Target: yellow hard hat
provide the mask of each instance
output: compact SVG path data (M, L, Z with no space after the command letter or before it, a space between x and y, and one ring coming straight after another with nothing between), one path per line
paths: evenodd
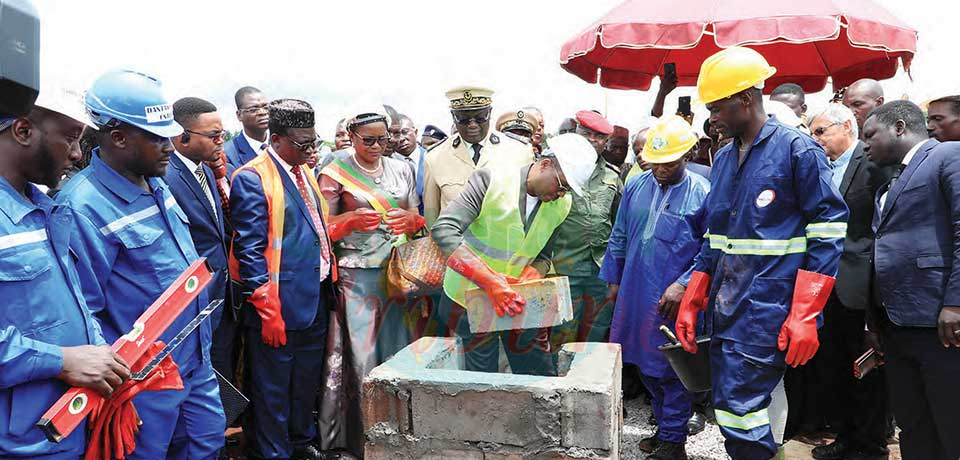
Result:
M646 142L641 153L641 158L648 163L658 164L669 163L679 160L694 146L698 144L699 138L689 123L678 115L668 115L657 119L647 132Z
M713 102L733 95L752 87L757 86L776 73L776 68L769 65L765 58L759 53L753 49L735 46L721 50L708 58L702 64L698 78L697 88L700 100L705 104Z

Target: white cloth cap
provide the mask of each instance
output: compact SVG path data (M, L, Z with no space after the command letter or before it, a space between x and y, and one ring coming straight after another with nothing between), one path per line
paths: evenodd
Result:
M544 157L552 157L556 159L572 191L579 196L583 196L583 190L596 167L598 158L595 148L582 136L575 133L566 133L549 139L549 147L544 153Z

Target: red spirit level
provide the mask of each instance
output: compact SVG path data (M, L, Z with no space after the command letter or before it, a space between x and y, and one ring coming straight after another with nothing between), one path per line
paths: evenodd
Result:
M131 330L112 345L112 349L128 363L135 363L212 280L213 272L207 264L205 258L200 258L188 267L168 288L135 322ZM102 399L99 393L89 389L71 388L52 406L51 406L36 424L51 442L59 442L73 431Z

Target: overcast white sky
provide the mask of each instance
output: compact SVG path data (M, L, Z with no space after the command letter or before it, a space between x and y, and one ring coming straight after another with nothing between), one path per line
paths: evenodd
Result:
M632 129L648 115L656 81L652 92L614 91L587 84L559 68L560 45L618 4L620 0L536 0L300 1L286 0L250 1L33 0L41 15L41 78L84 89L100 74L112 68L132 68L162 79L170 97L199 96L218 104L227 128L240 129L234 114L233 93L242 85L258 86L271 98L294 97L308 100L318 112L318 133L330 141L336 120L380 103L389 103L421 125L433 123L448 131L450 118L444 93L448 88L464 83L479 84L495 89L495 114L529 104L543 108L549 130L577 110L594 108L606 112L612 121ZM907 94L918 100L940 91L958 92L956 21L960 16L960 2L953 0L876 0L920 32L919 50L912 69L913 82L902 74L884 83L889 98ZM823 104L828 94L808 96L810 108ZM692 94L693 88L680 88L673 96Z

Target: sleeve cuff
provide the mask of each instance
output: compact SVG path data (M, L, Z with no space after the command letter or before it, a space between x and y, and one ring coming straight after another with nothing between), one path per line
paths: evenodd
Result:
M29 380L39 380L56 378L61 373L63 366L63 356L60 347L58 346L24 337L24 345L34 351L31 361L32 368Z
M625 259L609 256L604 258L599 274L599 278L611 284L621 284L622 276L625 263Z

